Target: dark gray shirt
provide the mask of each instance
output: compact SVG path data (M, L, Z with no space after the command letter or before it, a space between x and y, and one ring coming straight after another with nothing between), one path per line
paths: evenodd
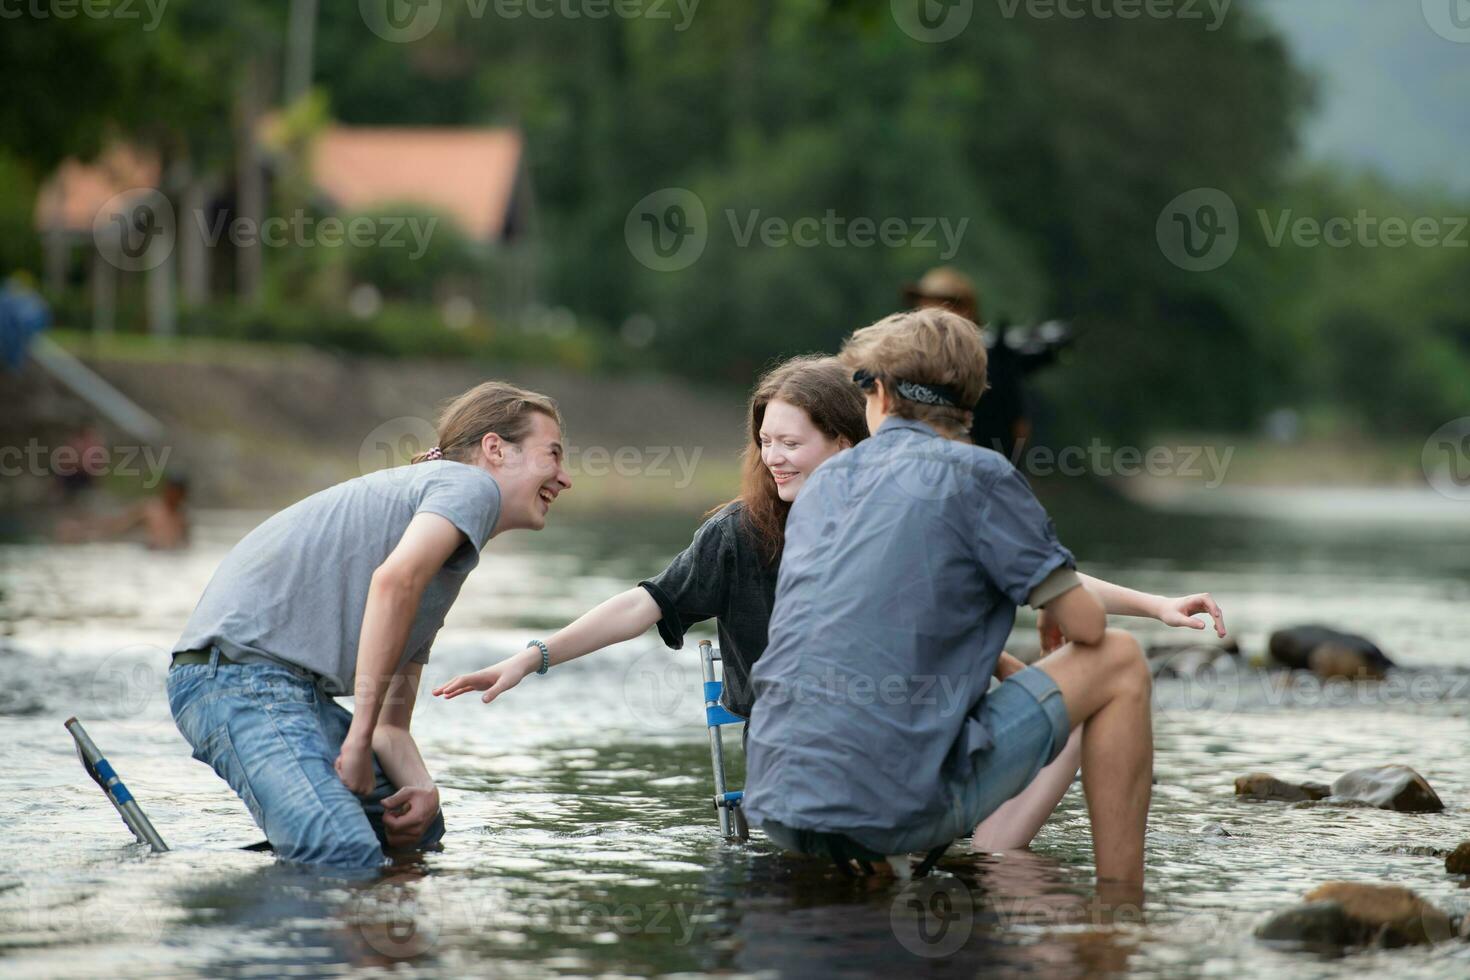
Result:
M995 451L947 440L921 422L890 418L866 441L827 460L810 476L790 512L767 648L752 672L755 701L749 732L745 807L753 823L771 820L790 828L846 834L859 842L884 840L900 829L941 814L952 802L947 785L966 760L992 743L977 713L1020 604L1032 600L1059 569L1076 567L1071 553L1058 542L1052 523L1015 467Z
M753 700L749 683L751 667L764 651L776 584L776 566L767 563L743 518L744 508L737 500L710 517L698 530L691 544L659 575L641 583L658 604L662 614L657 630L668 647L680 649L689 626L715 617L724 677L722 704L736 714L749 718Z
M433 639L496 524L500 506L500 489L488 471L446 459L383 470L325 489L272 516L236 543L214 574L173 651L219 648L225 656L239 661L274 660L306 668L321 676L323 690L331 694L351 693L360 636L371 575L396 546L415 514L438 513L460 530L466 539L427 584L397 668L411 660L426 663Z

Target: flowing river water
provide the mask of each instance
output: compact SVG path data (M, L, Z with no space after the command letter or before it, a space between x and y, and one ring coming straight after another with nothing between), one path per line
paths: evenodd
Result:
M654 634L531 679L494 705L422 699L413 726L440 784L449 828L445 849L366 882L335 880L240 848L261 838L242 805L189 751L171 723L163 690L167 651L221 556L263 514L201 513L192 547L179 554L152 554L132 545L0 544L0 818L6 858L0 866L0 972L7 976L311 976L375 970L400 976L721 974L780 976L952 975L1341 977L1391 972L1400 978L1470 975L1470 942L1354 954L1338 959L1271 949L1251 938L1255 924L1323 880L1403 883L1456 915L1470 910L1470 893L1431 852L1470 837L1470 520L1425 498L1367 498L1312 514L1246 507L1215 515L1159 514L1087 496L1052 503L1060 533L1089 572L1149 591L1213 591L1245 653L1259 655L1272 628L1313 620L1369 634L1405 668L1379 684L1320 683L1249 668L1156 683L1156 780L1148 841L1148 896L1142 909L1107 907L1092 888L1090 836L1079 785L1072 789L1029 852L987 855L956 844L928 884L904 889L890 879L845 879L825 863L780 855L761 838L728 844L716 832L695 650L666 651ZM570 520L493 541L449 618L425 673L426 689L458 672L489 663L656 570L689 539L693 518L669 516ZM1233 797L1233 777L1253 770L1325 782L1354 767L1397 762L1418 768L1447 803L1443 814L1417 815L1341 806L1246 803ZM80 716L173 849L156 857L135 843L77 762L62 721ZM1022 617L1012 644L1035 647L1029 619ZM729 750L735 786L742 780L738 737ZM1134 623L1153 642L1167 631Z

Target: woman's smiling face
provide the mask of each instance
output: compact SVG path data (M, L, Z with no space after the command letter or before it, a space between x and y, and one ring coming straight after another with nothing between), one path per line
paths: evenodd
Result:
M805 411L789 403L776 399L767 404L757 438L761 449L761 459L775 481L778 494L784 502L794 501L807 477L824 461L849 445L846 439L830 439L816 427Z

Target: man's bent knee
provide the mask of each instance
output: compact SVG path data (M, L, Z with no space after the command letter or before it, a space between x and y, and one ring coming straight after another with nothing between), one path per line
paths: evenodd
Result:
M1107 681L1119 695L1141 695L1146 697L1151 693L1152 677L1145 653L1136 637L1129 631L1108 627L1099 648L1107 665Z

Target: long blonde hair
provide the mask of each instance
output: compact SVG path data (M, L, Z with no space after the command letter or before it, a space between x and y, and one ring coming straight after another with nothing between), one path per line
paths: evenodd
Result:
M557 404L552 398L502 381L487 381L467 391L448 402L441 412L436 426L439 456L427 451L413 456L412 463L438 458L467 463L474 461L484 434L494 432L507 442L517 445L530 433L535 413L549 416L561 429L562 421Z

